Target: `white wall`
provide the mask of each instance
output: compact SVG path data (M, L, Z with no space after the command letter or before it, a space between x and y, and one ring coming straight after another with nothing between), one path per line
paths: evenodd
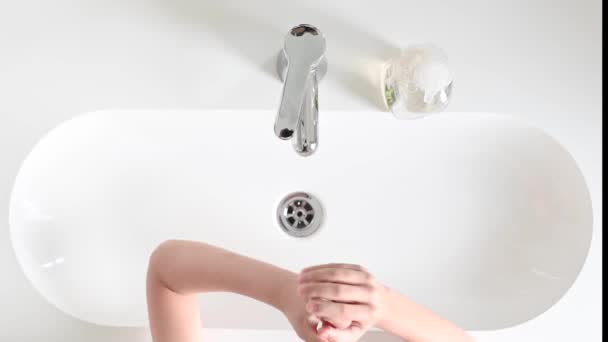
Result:
M299 23L313 23L323 30L327 37L330 72L321 85L320 109L379 109L377 91L366 79L372 61L388 56L397 47L420 42L433 42L447 50L456 75L455 94L450 111L492 111L510 113L539 125L558 138L577 158L589 183L596 206L596 233L587 265L573 289L555 307L535 321L504 331L476 335L483 341L525 340L530 341L599 341L601 304L601 169L600 165L601 119L601 0L427 1L382 0L370 1L288 1L273 0L212 2L204 0L25 0L0 2L0 271L0 341L148 341L148 333L142 329L112 329L84 324L61 313L42 299L25 279L15 261L8 237L7 214L11 185L21 161L40 136L59 123L82 112L105 108L275 108L282 88L274 74L273 61L287 28ZM289 332L217 331L210 336L212 341L280 341L296 339ZM368 340L381 342L377 336Z

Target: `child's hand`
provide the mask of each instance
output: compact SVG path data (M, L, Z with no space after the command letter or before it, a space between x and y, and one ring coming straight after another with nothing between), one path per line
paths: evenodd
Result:
M298 293L306 300L306 310L324 321L324 325L318 332L319 337L330 342L355 342L380 320L384 314L383 310L386 306L387 289L374 279L372 275L360 266L347 264L329 264L311 267L303 270L299 277Z
M285 284L280 294L281 300L280 309L289 321L297 334L304 342L326 342L327 340L320 337L317 332L317 327L320 321L319 319L305 310L306 300L297 294L297 283L296 276L293 274L291 278L283 282Z

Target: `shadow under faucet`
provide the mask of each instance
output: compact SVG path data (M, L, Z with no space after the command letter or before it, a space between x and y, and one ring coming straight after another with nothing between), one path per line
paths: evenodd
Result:
M333 80L357 97L365 99L376 108L386 111L380 88L380 72L379 67L382 61L395 54L399 49L378 36L358 26L334 13L330 15L319 8L312 7L299 0L260 0L252 1L230 0L215 1L211 0L154 0L182 21L215 33L237 54L244 57L271 77L278 79L275 64L277 52L281 49L285 31L298 24L312 24L322 29L328 40L329 48L327 52L332 63L331 71L328 75L328 80Z

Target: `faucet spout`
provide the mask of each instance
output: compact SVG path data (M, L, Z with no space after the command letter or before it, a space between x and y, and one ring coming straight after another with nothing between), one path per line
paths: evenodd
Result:
M319 30L309 25L300 25L293 28L286 37L284 47L279 55L277 67L280 76L284 83L283 91L279 108L274 127L275 135L281 139L293 139L294 148L299 155L306 156L310 155L316 150L318 143L318 83L323 77L327 70L327 62L325 58L325 39Z

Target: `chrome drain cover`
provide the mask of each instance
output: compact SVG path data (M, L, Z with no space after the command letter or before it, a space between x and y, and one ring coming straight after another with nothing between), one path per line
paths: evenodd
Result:
M296 192L288 195L282 199L277 209L277 216L278 222L282 229L288 234L295 237L305 237L310 235L317 231L320 227L323 219L323 211L320 202L310 194L302 192Z

